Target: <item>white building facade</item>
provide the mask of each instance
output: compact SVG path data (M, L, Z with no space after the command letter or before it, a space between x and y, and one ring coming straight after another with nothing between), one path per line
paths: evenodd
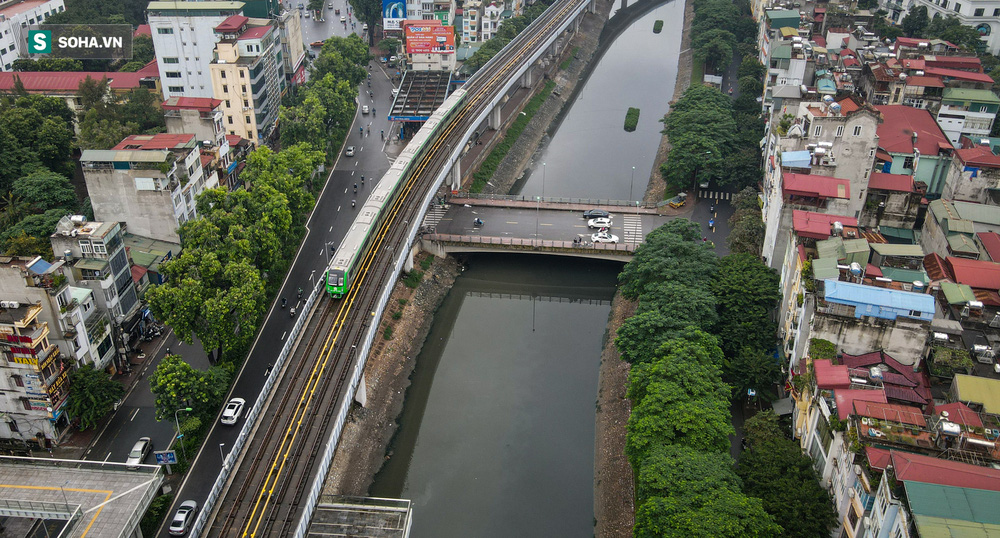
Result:
M26 50L28 26L41 24L47 17L65 10L64 0L28 0L19 2L15 0L0 3L0 66L3 71L12 71L13 60L29 57Z

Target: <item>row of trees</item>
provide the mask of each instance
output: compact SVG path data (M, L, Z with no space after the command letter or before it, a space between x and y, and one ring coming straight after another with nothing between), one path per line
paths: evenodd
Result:
M356 111L357 88L368 74L365 68L370 59L367 47L355 33L346 38L332 37L327 40L310 70L309 81L284 101L279 113L279 121L282 147L286 147L305 142L316 144L320 140L327 141L322 150L328 151L341 145L346 136Z
M751 15L751 7L748 0L739 0L735 2L726 0L696 0L693 5L695 14L691 29L693 53L696 59L705 64L707 70L713 69L719 71L727 68L735 55L742 56L754 50L758 32L758 26Z
M168 278L166 282L149 290L145 297L155 316L169 325L181 340L191 344L195 335L202 343L206 352L219 358L241 359L256 335L270 296L277 287L301 239L305 216L316 200L305 188L315 170L324 160L325 155L308 144L299 144L275 153L267 148L259 148L249 156L242 176L252 188L230 192L222 188L207 190L197 200L198 219L186 222L180 228L182 255L160 265L160 272Z
M627 428L626 454L637 478L635 536L757 536L813 537L826 535L836 519L828 494L820 486L810 459L784 434L772 412L748 419L744 429L748 445L737 466L729 456L730 401L752 387L760 393L771 393L781 374L773 355L762 352L773 348L776 325L769 317L779 298L777 276L752 253L731 254L719 260L700 239L699 225L678 218L652 232L619 277L622 296L640 301L635 315L624 321L615 342L623 359L631 363L628 393L633 405Z
M83 110L78 117L80 132L77 145L81 149L109 149L116 145L129 135L158 133L165 131L165 122L157 94L145 88L135 88L122 95L112 93L107 77L96 81L88 76L79 86L78 94Z

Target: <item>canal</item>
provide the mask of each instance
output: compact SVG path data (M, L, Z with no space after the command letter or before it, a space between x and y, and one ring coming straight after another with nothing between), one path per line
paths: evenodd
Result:
M534 160L533 168L515 188L517 194L536 196L628 200L641 199L653 167L663 128L660 120L668 110L675 84L683 22L684 2L672 1L656 8L636 20L610 44L601 43L608 48L592 68L589 78L581 85L563 118ZM639 122L634 132L624 131L625 115L629 107L640 108ZM652 33L655 20L665 21L661 34Z
M410 498L414 504L413 537L589 536L593 534L595 407L601 349L621 263L532 255L486 254L466 257L467 270L460 276L438 311L417 362L390 455L370 490L372 496ZM634 166L634 198L641 197L654 162L662 125L658 120L666 111L674 86L684 3L672 2L657 7L631 24L607 48L536 160L536 170L545 162L544 174L527 174L521 192L540 195L553 196L628 199ZM626 134L622 128L627 107L639 107L642 112L637 130ZM653 22L664 20L663 33L652 34Z

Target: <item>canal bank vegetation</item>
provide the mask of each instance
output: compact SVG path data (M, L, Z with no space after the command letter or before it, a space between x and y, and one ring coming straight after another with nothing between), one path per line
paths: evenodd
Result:
M633 408L628 421L625 452L636 478L635 537L713 536L720 537L818 536L813 525L800 526L772 493L779 488L794 489L801 498L814 500L813 486L819 487L814 472L803 470L783 452L771 462L788 470L789 484L781 484L779 474L766 475L768 450L762 449L743 479L729 454L731 427L730 404L734 397L742 401L750 388L766 399L773 398L781 373L773 354L776 326L770 315L780 299L778 276L754 254L736 253L719 259L701 236L699 225L679 218L654 230L619 276L620 290L624 298L638 300L638 308L618 329L615 343L623 360L631 364L627 393ZM767 436L766 447L783 447L773 436Z
M484 160L477 171L473 175L473 181L468 191L475 193L482 192L498 167L541 106L555 88L555 81L547 80L543 87L527 104L522 111L506 131L501 141L496 144L491 152Z
M552 4L554 0L541 0L523 9L522 15L505 20L494 36L483 44L469 59L464 62L462 69L470 74L474 74L478 70L497 54L513 39L543 13Z

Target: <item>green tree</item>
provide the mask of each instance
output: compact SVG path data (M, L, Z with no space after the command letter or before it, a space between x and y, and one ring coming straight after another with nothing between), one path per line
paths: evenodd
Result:
M729 255L721 259L711 284L711 288L716 297L726 298L718 302L719 321L714 332L719 336L727 357L734 357L740 347L749 346L765 350L774 349L777 325L772 319L773 311L781 298L777 273L762 263L758 256L742 253Z
M738 69L738 79L749 77L756 80L762 80L766 72L765 68L758 59L754 57L746 56L741 61L741 63Z
M762 509L760 500L728 489L706 494L690 495L678 498L653 497L636 507L634 537L639 538L767 538L782 536L782 529L767 512Z
M764 508L784 529L782 536L808 538L827 535L836 524L836 516L829 493L821 487L812 461L801 449L798 443L787 438L778 424L778 419L772 411L764 411L745 421L744 432L749 447L741 454L736 473L743 479L744 493L762 499Z
M280 107L279 113L281 129L280 133L282 145L287 146L318 141L324 141L324 149L326 149L327 134L326 123L327 112L317 96L310 93L304 99L301 105L292 107ZM306 88L302 93L309 92Z
M333 36L325 40L324 45L313 65L309 78L317 80L321 79L331 72L337 80L347 80L353 88L361 83L367 76L366 67L370 59L367 45L355 34L351 34L348 38ZM381 6L377 9L380 13Z
M78 144L81 149L110 149L122 141L127 136L141 132L139 125L132 123L121 123L116 119L96 109L91 109L84 114L80 124L80 135L78 139Z
M71 371L69 380L70 384L67 412L70 416L79 419L79 429L84 430L98 426L100 420L113 410L114 404L122 398L126 392L122 384L112 379L106 372L95 369L91 363Z
M50 209L62 209L66 212L74 211L78 205L75 192L68 178L62 175L43 169L28 175L15 182L11 191L12 195L22 200L29 200L31 209L35 212L43 213Z
M49 261L53 261L54 255L50 243L47 238L41 238L29 235L22 230L19 234L7 238L3 245L3 253L8 256L25 256L30 257L39 256Z
M119 121L127 125L136 124L142 132L148 133L152 131L161 132L165 129L165 121L158 96L146 88L135 88L130 90L117 102L116 111Z
M632 363L651 361L662 344L670 340L681 337L688 328L709 329L714 326L717 320L715 297L707 289L682 285L675 282L659 282L640 297L640 305L635 315L627 318L619 329L615 343L623 360Z
M141 62L144 66L155 58L155 53L153 47L153 42L150 36L141 35L135 37L133 40L132 57L131 62Z
M758 397L766 401L773 401L775 397L775 385L781 378L782 374L779 362L772 354L744 345L727 364L725 371L725 377L727 381L733 388L734 395L739 396L748 395L748 389L753 389Z
M702 240L700 225L684 219L675 219L664 224L649 234L619 276L620 290L625 297L632 299L637 298L659 283L670 281L690 287L699 287L707 284L715 270L717 259L716 255Z
M908 37L922 37L930 21L926 6L914 6L902 20L901 25L904 35Z
M732 204L735 210L733 215L729 218L730 233L727 239L731 253L747 253L758 257L762 250L765 228L762 219L758 194L752 187L746 187L733 198Z
M946 17L934 17L927 26L925 33L925 37L945 40L971 51L980 52L984 49L985 43L979 33L974 27L963 25L956 16L950 15Z
M376 48L385 55L394 55L399 51L402 44L400 40L395 38L387 38L377 42Z
M170 420L177 409L192 408L193 410L188 416L211 420L222 400L229 381L224 375L220 377L217 373L227 371L224 367L212 374L194 369L178 355L168 355L162 359L150 377L150 389L155 397L155 415L157 420ZM153 287L151 291L159 288ZM223 379L225 383L219 384Z
M82 108L86 111L95 109L103 113L106 109L110 101L110 88L108 79L106 77L99 79L94 79L88 75L84 80L79 83L77 94Z
M305 186L315 172L318 166L323 163L324 156L322 152L314 150L310 144L300 144L287 147L277 154L265 147L259 148L248 156L242 177L250 184L255 186L268 186L283 194L288 202L288 209L296 225L304 224L305 218L315 202L313 195L305 190Z
M51 209L43 213L39 214L30 215L22 219L12 226L0 232L0 248L6 252L9 247L14 243L11 241L23 234L37 238L41 240L45 240L55 232L55 227L58 221L70 212L64 209Z
M381 0L349 0L350 4L353 8L353 13L359 24L366 23L373 29L381 20L381 16L382 4ZM369 31L369 45L374 44L374 31ZM356 35L352 33L352 37Z

